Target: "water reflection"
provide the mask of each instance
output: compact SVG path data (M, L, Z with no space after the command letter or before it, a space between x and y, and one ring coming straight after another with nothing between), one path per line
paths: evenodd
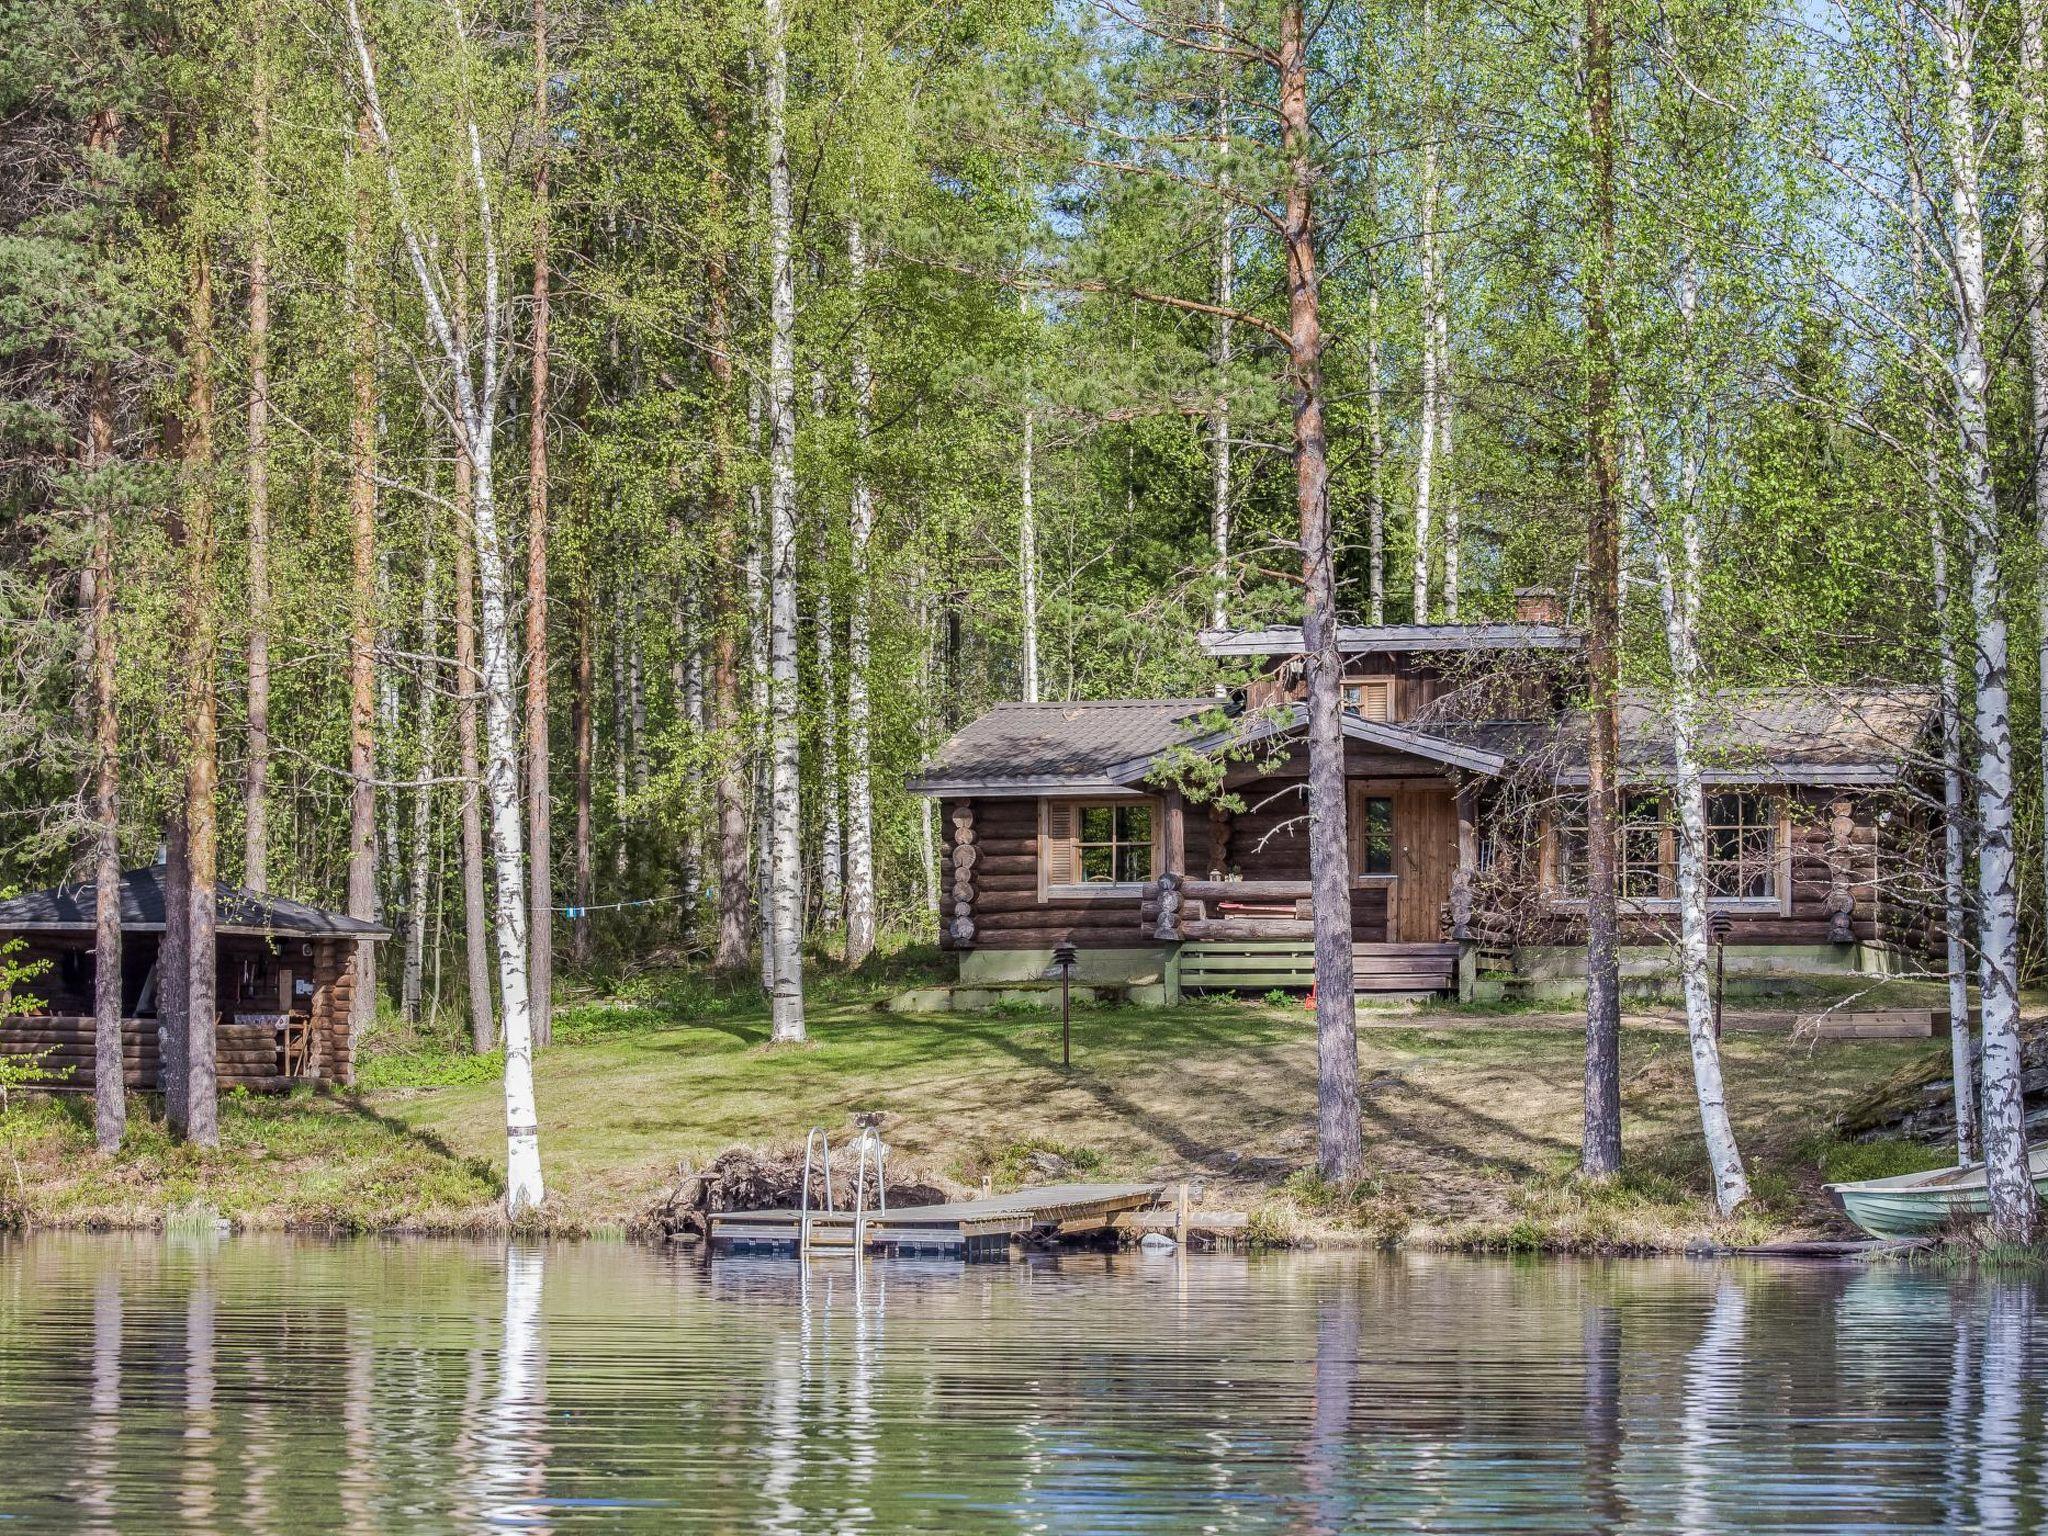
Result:
M0 1248L0 1525L87 1530L564 1529L586 1524L664 1531L1347 1531L1405 1526L1450 1531L1727 1530L1751 1526L2025 1531L2041 1528L2047 1463L2034 1280L1957 1279L1913 1271L1665 1262L1562 1264L1405 1257L1108 1259L1094 1254L999 1268L932 1263L719 1263L618 1245L231 1242L180 1247L152 1240L51 1237Z

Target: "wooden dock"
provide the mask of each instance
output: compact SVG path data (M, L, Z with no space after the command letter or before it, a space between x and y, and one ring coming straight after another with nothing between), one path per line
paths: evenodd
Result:
M1028 1241L1053 1241L1110 1230L1166 1198L1168 1187L1158 1184L1074 1184L1049 1186L961 1201L866 1212L863 1243L867 1252L898 1256L944 1256L978 1260L1007 1259L1014 1245ZM709 1240L714 1253L797 1253L804 1217L798 1210L719 1211L709 1214ZM852 1252L857 1217L852 1211L812 1211L809 1216L811 1254Z

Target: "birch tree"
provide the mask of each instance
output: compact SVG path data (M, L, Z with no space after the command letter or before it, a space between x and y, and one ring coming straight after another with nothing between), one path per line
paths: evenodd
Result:
M768 592L769 625L771 850L772 1038L780 1044L806 1039L802 966L802 873L798 714L797 633L798 629L795 376L795 294L790 177L786 140L788 60L782 0L764 0L767 57L763 106L768 172L768 243L770 298L770 349L768 373L769 459Z
M546 0L532 0L531 21L534 74L532 117L533 149L533 244L527 504L528 530L526 613L526 791L531 868L527 889L534 1045L547 1046L552 1040L553 948L553 885L550 727L548 426L551 305L549 178L552 144L549 104L550 80Z
M873 401L873 377L867 337L866 293L868 261L860 204L860 180L856 173L847 228L849 285L855 319L848 351L853 437L853 472L848 525L849 573L846 725L847 731L846 962L855 969L865 962L876 945L877 918L870 689L869 676L872 657L870 547L874 531L875 507L867 470Z
M1977 102L1976 51L1981 19L1969 0L1950 0L1930 17L1942 84L1943 138L1950 183L1951 257L1956 320L1952 369L1964 518L1971 546L1970 601L1976 623L1975 704L1979 968L1982 1015L1982 1133L1992 1227L2004 1241L2025 1244L2034 1235L2037 1203L2028 1163L2019 1032L2019 953L2014 760L2010 704L2008 623L2002 603L2004 579L1999 509L1993 485L1984 330L1989 304L1983 205L1983 131Z
M499 238L478 122L465 103L456 104L476 241L483 269L479 338L459 337L443 296L449 292L438 250L429 247L411 207L383 104L360 0L346 0L346 16L363 107L380 154L401 239L447 375L444 409L453 421L471 469L471 522L481 597L482 687L488 760L485 774L496 885L498 980L503 1009L504 1085L507 1144L507 1211L515 1217L544 1199L532 1070L532 1014L529 1001L522 819L518 780L518 736L505 556L499 530L493 448L504 372L506 306L503 298ZM450 7L453 40L458 51L469 46L460 13Z

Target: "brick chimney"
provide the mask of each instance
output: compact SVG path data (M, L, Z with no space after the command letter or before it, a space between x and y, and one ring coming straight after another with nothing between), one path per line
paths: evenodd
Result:
M1527 625L1556 625L1562 623L1562 613L1557 591L1553 588L1542 587L1518 588L1514 594L1515 622Z

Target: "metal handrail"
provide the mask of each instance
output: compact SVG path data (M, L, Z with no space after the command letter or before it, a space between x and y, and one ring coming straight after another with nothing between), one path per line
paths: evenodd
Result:
M886 1215L886 1146L875 1127L870 1125L863 1128L857 1143L857 1165L855 1199L854 1247L857 1258L865 1254L865 1228L868 1214L866 1206L866 1176L870 1146L874 1156L877 1211Z
M814 1146L820 1149L819 1165L821 1169L825 1213L832 1213L834 1209L831 1175L829 1138L823 1126L815 1126L807 1133L802 1180L799 1232L799 1253L807 1254L810 1240L812 1216L811 1203L811 1182Z

